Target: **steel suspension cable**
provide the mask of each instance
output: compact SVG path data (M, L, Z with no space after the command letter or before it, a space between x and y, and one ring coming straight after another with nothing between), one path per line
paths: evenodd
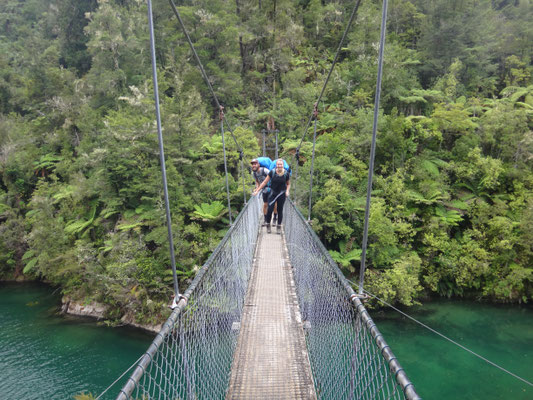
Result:
M129 372L133 367L137 365L139 361L143 358L144 354L143 354L126 370L112 383L102 392L95 398L95 400L99 400L105 393L119 381L123 378L125 374Z
M310 185L309 194L308 213L308 217L307 221L310 222L311 218L312 197L313 179L314 168L315 150L316 140L317 126L318 110L315 103L314 118L314 126L313 145L311 165L310 174Z
M217 96L210 82L206 72L193 44L189 34L182 19L180 14L173 0L169 0L172 9L179 22L181 28L187 40L191 50L197 62L199 68L201 72L203 78L206 83L213 98L215 102L216 106L219 111L223 108L219 101ZM243 150L237 140L231 127L224 114L223 115L223 122L225 122L227 128L231 135L239 153L239 157L241 162L241 171L243 182L243 191L244 201L246 204L245 180L244 175L243 154Z
M339 42L335 56L327 76L317 100L314 104L317 109L319 105L328 83L341 51L342 46L349 30L355 18L358 9L361 2L361 0L358 0L352 11L350 18L341 38ZM308 120L303 134L300 142L297 149L300 149L303 141L306 135L312 120L314 116L314 110Z
M244 204L245 206L247 202L246 197L245 179L244 170L244 166L242 152L240 155L241 169L241 171L243 187L243 198Z
M232 218L230 198L229 191L229 187L227 167L226 149L225 145L224 132L224 117L223 108L221 107L219 112L220 124L222 140L223 150L224 165L225 175L225 180L227 192L227 200L228 204L229 216L230 226L232 223Z
M533 383L521 377L491 361L463 345L427 325L397 308L392 305L384 300L373 294L369 292L366 289L362 291L369 296L373 298L414 322L419 325L437 335L469 353L493 366L510 375L528 385L533 387ZM357 287L358 285L354 282L347 279L347 281Z
M172 8L174 13L178 20L184 34L186 38L200 70L203 78L206 83L215 102L218 111L219 109L220 111L221 105L208 77L206 72L193 44L189 34L186 28L179 12L173 0L168 0ZM233 131L224 115L224 119L227 127L230 132L239 152L242 153L242 149L233 133Z
M150 44L152 69L154 92L154 97L158 135L160 159L164 192L164 196L166 215L167 226L171 263L173 275L174 293L175 296L173 306L180 298L177 276L174 248L169 200L164 150L162 132L160 111L156 60L155 51L155 44L153 22L152 5L151 0L148 0L148 16L150 36Z
M275 135L275 159L278 159L278 135L279 131L277 129L274 131Z
M383 4L381 24L380 41L378 60L378 65L376 89L373 120L372 139L367 186L367 190L364 225L361 262L359 290L359 294L363 294L364 277L367 247L368 241L368 233L369 217L374 166L377 132L377 127L379 111L383 62L383 58L385 42L387 15L388 0L383 0Z
M357 0L357 2L354 7L347 25L339 42L334 59L330 68L327 76L317 100L315 103L315 108L318 108L334 68L337 62L343 45L348 32L349 31L354 20L361 2L361 0ZM311 123L313 119L314 111L313 111L308 120L301 139L299 144L296 149L294 157L296 159L295 170L295 183L297 178L297 172L299 156L299 151L304 140Z

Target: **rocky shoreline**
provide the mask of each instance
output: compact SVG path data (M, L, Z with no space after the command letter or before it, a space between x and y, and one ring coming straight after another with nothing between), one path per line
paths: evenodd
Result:
M81 301L74 300L67 296L62 297L61 312L66 315L91 318L101 321L106 319L105 316L108 310L107 306L103 304L95 302L86 303ZM120 320L117 326L129 326L147 331L151 333L159 333L163 323L153 325L151 324L141 324L135 321L135 316L131 313L126 313ZM12 276L5 276L0 279L0 283L20 284L31 283L33 282L46 284L46 282L37 281L34 279L29 279L22 275L16 277Z
M63 297L61 309L62 313L75 316L93 318L97 320L104 320L107 310L107 306L96 302L86 303L75 301L67 297ZM120 320L120 325L135 327L153 333L158 333L163 325L161 324L154 325L146 324L140 324L136 322L133 315L126 313Z

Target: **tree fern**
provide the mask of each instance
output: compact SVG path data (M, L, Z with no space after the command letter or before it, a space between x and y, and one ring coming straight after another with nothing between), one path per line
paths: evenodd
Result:
M203 203L200 205L195 205L195 210L192 214L191 218L201 220L207 222L211 222L220 220L227 211L223 203L219 201L215 201L212 203Z
M342 240L339 244L339 248L340 252L332 250L329 250L329 252L334 261L338 263L341 267L346 269L351 273L355 272L355 270L351 263L353 261L359 261L362 253L362 249L354 248L347 252L347 242Z
M426 160L422 161L422 167L429 173L435 177L437 177L441 174L440 173L438 166L431 160Z
M78 220L67 223L64 229L66 233L75 235L76 234L82 233L88 228L92 225L95 220L98 202L97 200L93 200L90 204L91 207L86 219L84 218Z
M440 219L443 222L450 226L457 226L463 219L461 215L458 211L454 210L448 210L443 207L436 207L435 209L435 213Z
M10 207L4 204L0 203L0 214L4 213L4 212L9 210L10 208Z
M35 257L35 252L32 250L27 250L22 257L22 262L23 260L25 262L25 266L23 270L24 275L25 274L29 272L34 268L37 263L38 259L39 258Z
M71 185L65 185L61 187L61 188L57 193L52 196L56 203L66 198L70 197L74 194L75 190L75 187Z
M427 194L422 194L414 190L407 190L407 195L409 200L414 202L420 204L430 205L438 202L439 201L444 199L442 192L436 189Z

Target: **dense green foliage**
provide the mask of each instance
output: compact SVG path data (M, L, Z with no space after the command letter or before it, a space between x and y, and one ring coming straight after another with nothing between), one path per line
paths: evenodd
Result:
M0 8L0 277L27 275L58 284L67 296L109 304L111 319L130 313L142 322L159 320L172 290L155 125L145 1L115 0L5 0ZM369 241L367 289L387 299L409 305L424 295L473 295L501 301L528 301L533 295L533 84L532 80L533 6L528 0L432 0L393 0L390 7ZM288 159L293 154L331 62L353 2L308 0L179 1L178 5L209 76L248 159L260 152L260 133L269 117L275 118L283 141L283 153ZM157 0L154 5L162 114L178 268L184 286L226 230L222 143L212 101L167 1ZM313 226L348 276L358 272L371 132L381 1L363 1L319 110ZM232 141L227 139L233 212L243 207L238 155ZM304 142L295 199L307 204L311 143Z

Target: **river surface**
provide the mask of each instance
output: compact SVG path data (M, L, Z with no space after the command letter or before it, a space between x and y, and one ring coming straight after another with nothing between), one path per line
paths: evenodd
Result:
M382 313L370 312L374 320L419 393L425 399L520 400L533 400L533 387L514 378L418 325L394 311L390 310ZM440 300L403 311L473 351L530 382L533 382L533 308L515 305L504 306L465 301Z
M152 336L141 331L127 328L109 328L96 324L94 320L65 317L57 314L61 296L48 286L33 284L0 284L0 400L52 399L73 399L74 395L85 391L98 395L140 357L151 343ZM380 312L372 311L372 316L421 396L425 399L481 399L485 400L508 399L524 400L533 398L533 388L508 375L392 311ZM531 307L489 305L467 301L434 301L423 306L407 309L409 314L474 351L529 381L533 381L533 311ZM101 398L114 399L124 379Z
M145 352L152 340L152 336L141 331L127 328L111 328L97 325L96 320L66 317L57 314L61 296L48 286L33 284L0 284L0 400L56 399L73 399L74 395L84 392L91 393L96 397L127 369ZM102 399L115 399L121 385L112 388Z

